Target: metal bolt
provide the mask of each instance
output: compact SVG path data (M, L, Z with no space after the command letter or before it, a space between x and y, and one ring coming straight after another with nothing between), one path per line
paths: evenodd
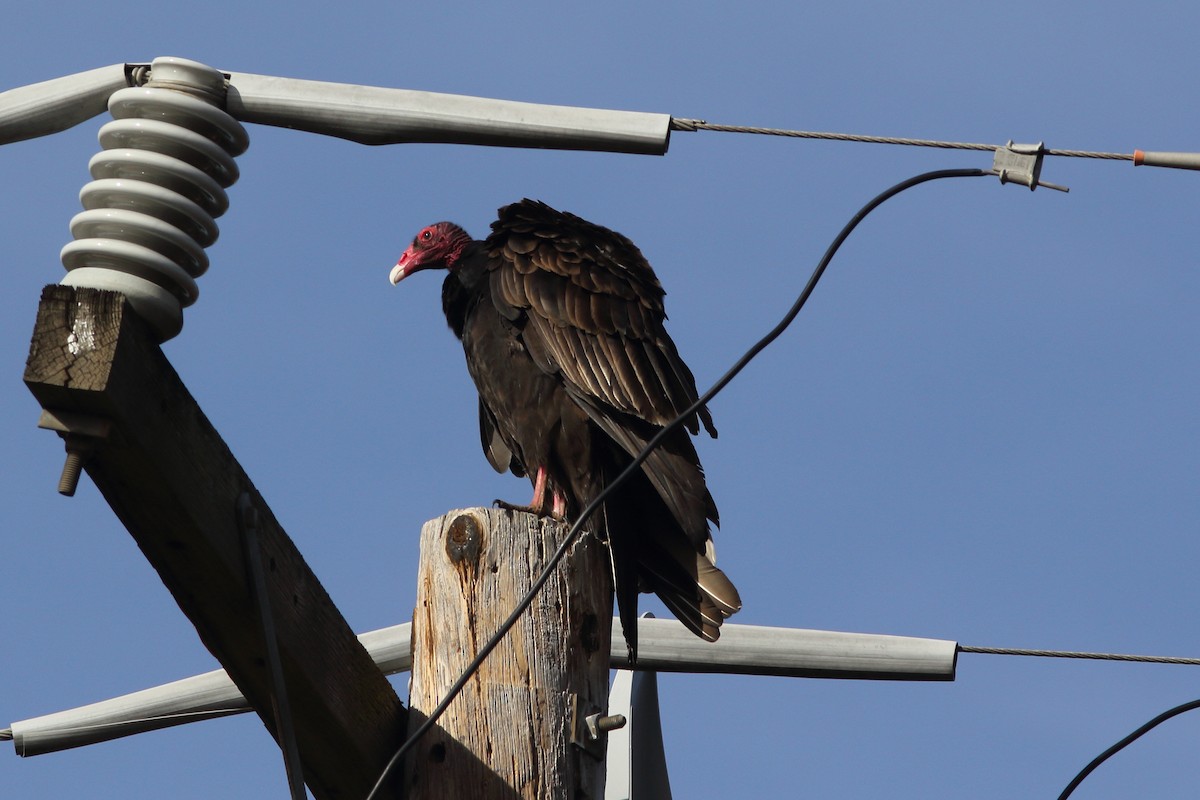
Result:
M599 718L596 723L597 729L602 732L606 732L623 728L626 724L627 720L625 716L620 714L603 716Z
M58 486L58 491L61 495L70 497L75 494L83 466L83 454L77 450L68 450Z
M601 716L598 712L585 718L591 738L597 739L604 733L622 728L626 725L627 721L626 716L619 714Z
M73 434L64 435L66 451L66 458L58 485L58 492L64 496L70 497L75 494L84 464L94 445L94 438Z
M84 464L100 444L108 439L113 425L110 420L92 415L53 409L43 409L38 423L39 427L57 432L64 441L66 452L66 458L58 486L58 492L66 497L74 496Z

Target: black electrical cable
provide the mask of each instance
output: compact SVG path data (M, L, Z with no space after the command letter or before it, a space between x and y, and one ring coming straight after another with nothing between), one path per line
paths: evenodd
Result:
M835 254L850 234L868 214L888 199L908 189L927 182L943 178L988 176L995 173L981 169L949 169L923 173L896 184L869 201L842 229L830 245L797 299L780 322L750 348L714 385L657 434L616 478L583 509L563 540L521 601L492 637L487 641L427 718L400 747L387 763L365 800L373 800L390 773L412 746L429 731L489 655L532 603L537 593L549 579L582 530L583 524L613 490L618 487L639 468L661 441L711 400L732 381L753 358L782 334L800 312Z
M1122 739L1099 755L1080 771L1059 796L1058 800L1066 800L1084 779L1109 758L1158 725L1175 716L1200 707L1200 700L1195 700L1180 705L1166 711L1149 721Z

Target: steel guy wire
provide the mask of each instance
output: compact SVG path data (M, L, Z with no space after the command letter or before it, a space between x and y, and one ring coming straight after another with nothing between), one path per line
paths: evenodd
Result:
M687 131L708 130L712 131L853 142L887 144L947 149L982 151L994 151L1006 145L958 142L928 139L878 136L828 132L821 132L721 124L695 119L672 118L671 125L672 130ZM1044 148L1043 155L1131 161L1136 157L1132 154Z
M1052 650L980 647L959 645L958 651L962 653L1023 656L1072 659L1104 660L1128 662L1153 663L1200 666L1200 658L1157 656Z

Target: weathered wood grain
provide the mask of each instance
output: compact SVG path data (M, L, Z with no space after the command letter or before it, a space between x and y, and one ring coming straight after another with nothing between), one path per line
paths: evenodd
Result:
M409 800L434 798L531 799L600 798L603 794L603 746L593 754L573 743L572 721L607 707L612 602L610 568L606 547L589 534L580 538L515 628L504 639L430 733L414 749L405 767ZM479 508L450 512L422 528L417 604L413 624L413 671L410 695L410 730L420 724L482 645L514 608L565 535L567 527L526 513Z

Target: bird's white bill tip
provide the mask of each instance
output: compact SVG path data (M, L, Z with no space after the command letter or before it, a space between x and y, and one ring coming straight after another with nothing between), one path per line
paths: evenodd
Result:
M389 274L389 280L392 285L398 284L405 276L405 272L403 267L397 263L391 270Z

